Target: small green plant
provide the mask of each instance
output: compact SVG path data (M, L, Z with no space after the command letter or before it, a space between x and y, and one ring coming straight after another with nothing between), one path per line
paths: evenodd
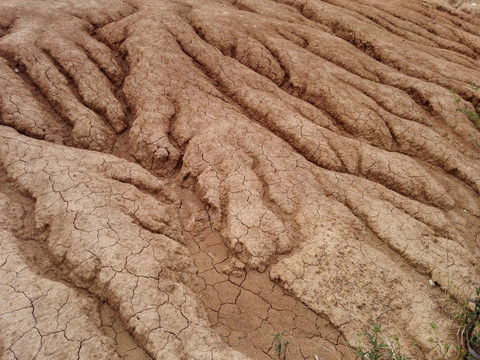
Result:
M366 337L366 346L359 346L357 349L352 347L347 340L346 344L353 352L356 355L362 360L380 360L384 359L393 360L401 360L414 359L401 353L398 335L394 337L393 342L389 341L383 332L380 325L373 323L370 326L372 331L371 332L364 330L356 335L360 338Z
M290 342L288 341L284 341L283 338L285 331L281 333L277 332L277 333L271 335L274 337L273 347L275 352L278 357L279 360L285 360L286 358L286 353L288 346Z
M460 328L459 334L460 334L460 347L458 348L462 358L470 360L480 360L480 287L476 287L476 294L475 298L467 298L459 307L459 312L454 318L459 322Z
M466 103L462 108L460 105L461 99L458 95L457 91L451 88L450 92L455 95L455 99L456 111L464 114L476 127L480 129L480 118L479 111L480 113L480 108L474 109L476 108L470 109ZM480 142L475 136L471 135L473 141L476 145L480 147ZM479 87L472 84L471 86L473 90L478 91Z
M438 328L437 324L432 324L431 326L435 333L434 336L436 337L431 337L427 340L435 345L435 349L440 353L442 359L447 359L447 355L450 349L451 345L446 343L443 343L439 340L438 335Z
M472 121L474 125L478 128L480 128L480 117L477 111L480 111L480 107L479 109L470 109L467 104L464 104L463 109L460 105L461 99L458 95L457 91L456 91L452 89L450 91L455 97L456 111L459 112L463 113L468 119ZM473 90L478 91L479 87L472 84L471 86Z

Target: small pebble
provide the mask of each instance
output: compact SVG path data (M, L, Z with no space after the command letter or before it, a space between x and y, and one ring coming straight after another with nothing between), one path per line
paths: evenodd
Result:
M434 287L435 285L434 281L432 279L428 279L430 280L428 281L430 286Z

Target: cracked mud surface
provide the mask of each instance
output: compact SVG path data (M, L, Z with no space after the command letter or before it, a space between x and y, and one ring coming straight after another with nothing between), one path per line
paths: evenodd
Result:
M431 356L431 323L437 323L441 340L453 341L455 333L443 307L444 287L460 300L480 282L480 147L480 131L456 109L450 89L456 89L463 103L478 106L480 95L469 86L480 78L480 20L476 15L476 1L342 0L210 0L46 1L0 0L0 170L0 359L275 359L272 334L285 331L290 359L350 359L344 340L355 343L358 331L370 322L380 323L389 335L399 335L402 345L418 359Z

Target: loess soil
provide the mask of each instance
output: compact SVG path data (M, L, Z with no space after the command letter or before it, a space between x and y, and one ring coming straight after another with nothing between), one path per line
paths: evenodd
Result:
M451 89L457 90L461 106L480 106L480 94L470 86L480 80L480 1L339 0L0 0L0 317L0 360L55 359L201 359L277 359L272 334L284 332L288 359L353 359L344 343L360 344L356 333L374 321L390 336L399 335L403 350L418 359L431 359L435 352L428 338L436 335L441 343L454 343L456 331L447 301L460 301L480 283L480 132L466 116L457 111Z

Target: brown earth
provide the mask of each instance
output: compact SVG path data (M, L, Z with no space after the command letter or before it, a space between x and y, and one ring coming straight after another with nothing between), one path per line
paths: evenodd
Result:
M456 329L445 307L446 291L459 301L480 282L480 132L464 115L456 111L451 88L471 107L480 103L480 95L469 86L480 78L480 19L475 16L478 1L342 0L58 0L0 0L0 329L0 359L275 359L272 334L282 332L289 343L287 359L352 359L343 341L358 343L356 334L370 322L379 323L389 336L399 335L403 349L417 358L432 358L431 323L437 323L439 341L454 342Z

